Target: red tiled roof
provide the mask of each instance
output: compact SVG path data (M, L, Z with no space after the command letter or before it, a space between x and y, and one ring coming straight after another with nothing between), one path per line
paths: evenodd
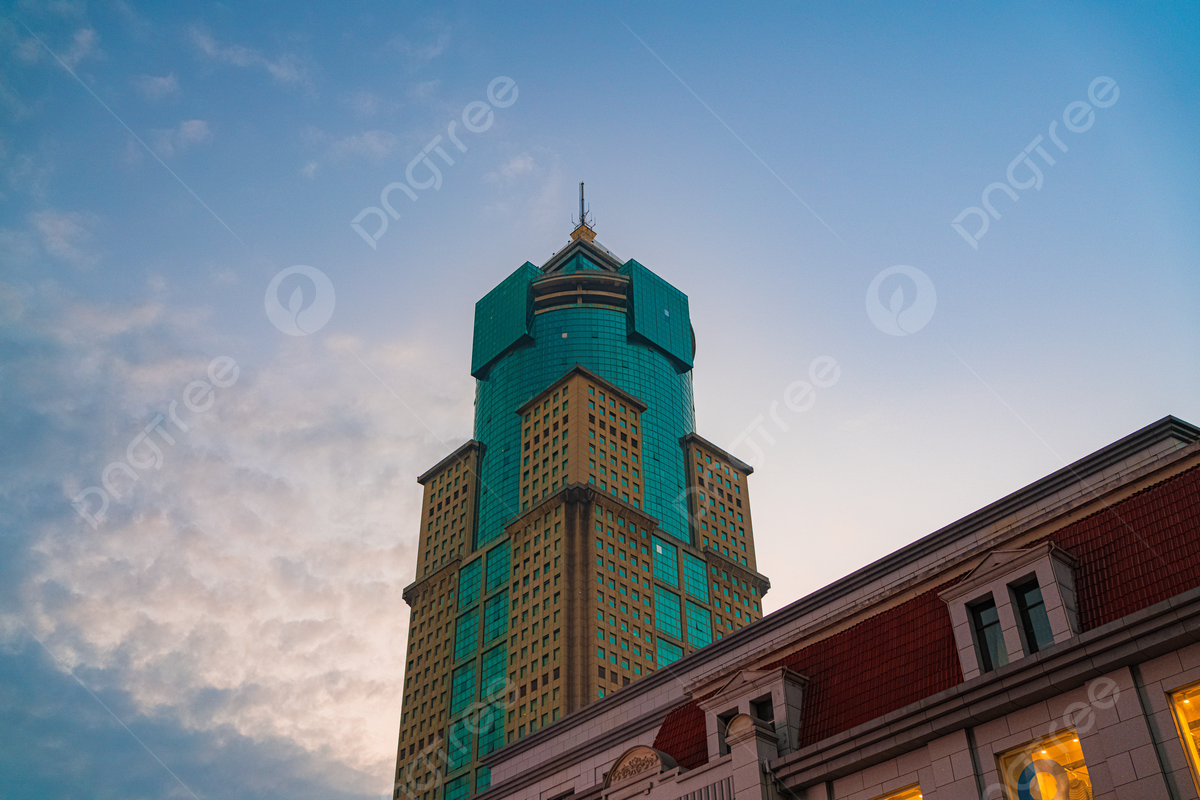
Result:
M786 666L811 678L802 709L801 740L803 746L864 722L957 684L962 679L947 608L934 589L769 665L765 669ZM693 700L674 710L663 722L653 747L671 755L680 765L692 768L708 762L704 714Z
M670 713L661 726L654 742L653 747L672 756L678 765L692 770L707 763L707 750L705 714L698 706L696 701L691 701L680 706Z
M938 596L939 586L841 632L786 657L770 667L786 666L811 678L802 707L800 746L805 746L949 688L963 681L948 611L944 602Z
M1188 470L1150 487L1046 537L1078 559L1075 575L1080 626L1086 631L1130 614L1200 585L1200 466Z
M811 678L802 712L800 746L806 746L959 684L962 678L947 608L938 596L940 586L770 664L767 668L786 666ZM1200 585L1200 484L1199 466L1161 482L1046 537L1078 558L1076 581L1081 625L1084 631L1122 617ZM694 768L708 762L704 715L694 699L671 712L661 726L653 747L671 755L683 767Z

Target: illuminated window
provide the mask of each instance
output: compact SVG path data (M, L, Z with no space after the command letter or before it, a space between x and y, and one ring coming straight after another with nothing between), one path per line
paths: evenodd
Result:
M1046 800L1064 800L1075 797L1093 797L1091 782L1076 731L1068 729L1001 754L996 758L1009 800L1021 800L1034 797Z
M923 797L919 785L915 784L900 790L874 798L874 800L918 800Z
M1200 790L1200 682L1175 692L1171 695L1172 705L1177 726L1187 754L1193 777L1199 792Z

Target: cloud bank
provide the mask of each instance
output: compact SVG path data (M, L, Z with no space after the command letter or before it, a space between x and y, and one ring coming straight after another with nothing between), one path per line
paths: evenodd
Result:
M9 410L0 421L4 481L0 514L0 648L0 687L33 683L19 693L39 696L53 686L75 693L70 706L128 745L132 741L63 670L69 669L135 729L155 732L145 744L179 754L176 766L215 793L229 794L218 776L242 774L221 764L252 751L264 759L262 793L237 786L236 796L370 796L387 790L394 753L408 613L400 593L414 573L419 492L413 478L469 435L469 383L454 370L439 382L441 355L398 343L369 348L347 337L289 339L267 360L238 354L247 345L218 337L204 312L151 301L120 308L87 303L53 286L17 288L0 284L0 389ZM231 356L240 363L236 383L214 391L212 406L201 414L175 408L187 431L171 427L173 445L160 439L161 466L140 468L94 529L69 504L83 487L97 484L106 463L127 459L128 443L198 379L215 356ZM61 724L64 741L87 729L57 699L44 717L29 709L20 726ZM183 789L134 742L126 757L151 771L166 793ZM412 413L358 361L357 354L416 412Z

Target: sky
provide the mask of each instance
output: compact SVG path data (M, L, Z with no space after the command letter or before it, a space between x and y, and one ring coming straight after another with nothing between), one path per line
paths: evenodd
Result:
M472 435L470 344L474 302L525 261L540 264L566 243L583 180L600 242L624 259L635 258L689 295L697 346L694 374L698 433L756 466L749 484L759 565L773 583L764 605L771 612L1168 414L1200 424L1200 154L1200 8L1187 4L844 5L790 4L154 4L115 0L16 1L0 11L0 797L15 798L375 798L391 790L409 612L400 592L414 577L421 473Z

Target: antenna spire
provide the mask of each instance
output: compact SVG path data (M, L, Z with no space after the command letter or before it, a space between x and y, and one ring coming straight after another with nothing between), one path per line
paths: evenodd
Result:
M571 235L572 240L576 240L583 239L590 242L594 240L596 235L592 227L594 224L594 218L589 221L588 216L589 208L585 202L584 183L580 181L579 188L579 219L574 230Z

